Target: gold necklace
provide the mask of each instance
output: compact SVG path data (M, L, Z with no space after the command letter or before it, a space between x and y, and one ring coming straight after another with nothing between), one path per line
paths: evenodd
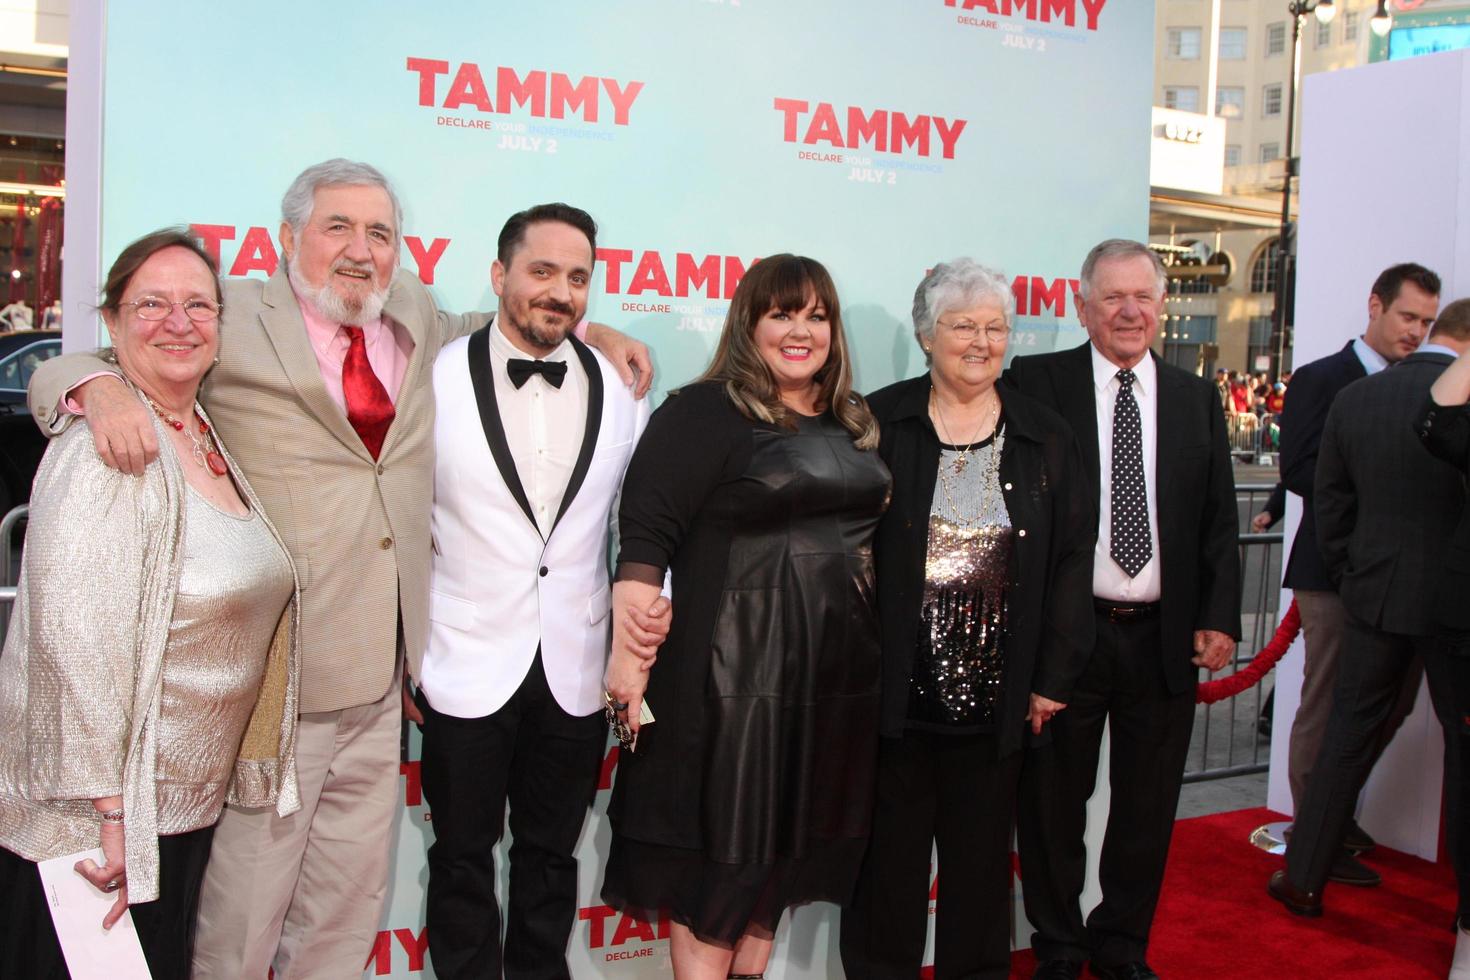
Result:
M962 448L951 434L941 408L936 389L931 387L930 399L947 443L955 448L957 455L953 465L955 475L962 474L968 463L971 450L981 441L981 434L994 429L1000 407L1000 397L992 391L994 402L989 420L978 429L975 438Z
M981 499L978 511L972 516L964 516L957 506L955 500L955 490L950 481L960 477L961 472L957 467L952 475L945 472L948 468L941 465L939 469L939 480L949 511L957 525L968 528L981 525L989 513L994 489L999 486L998 467L1003 445L1003 434L997 429L995 433L986 467L980 478L982 482Z

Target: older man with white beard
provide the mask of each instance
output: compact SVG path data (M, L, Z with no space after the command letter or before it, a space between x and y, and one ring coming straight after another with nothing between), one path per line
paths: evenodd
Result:
M337 159L306 169L283 197L280 242L285 260L271 279L226 281L219 360L199 396L291 551L301 589L299 734L296 747L302 808L286 819L269 810L228 807L217 827L201 901L194 966L195 977L263 978L273 966L276 979L358 977L375 939L386 889L398 781L402 648L422 650L427 637L434 421L433 362L444 344L485 324L492 314L445 315L414 275L398 271L402 211L384 176L369 165ZM113 366L87 354L55 359L32 381L31 407L43 429L60 432L73 412L86 411L103 459L137 474L157 450L147 412L110 372ZM592 337L617 365L632 361L649 378L647 350L611 331Z

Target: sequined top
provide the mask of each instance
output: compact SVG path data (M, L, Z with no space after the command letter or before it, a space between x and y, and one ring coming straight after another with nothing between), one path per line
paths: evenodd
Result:
M0 846L33 862L99 846L99 823L91 799L121 794L126 812L125 835L130 901L147 902L158 898L158 834L168 815L160 813L155 764L170 749L159 747L164 664L183 561L186 487L181 462L159 420L154 421L161 454L140 478L110 470L100 461L84 419L51 441L36 477L16 602L0 663ZM235 762L226 776L228 802L249 807L273 806L282 817L300 808L294 752L298 703L297 635L299 595L295 590L263 638L265 667ZM220 447L243 496L284 555L284 548L228 450Z
M920 627L910 687L908 727L957 733L994 731L1004 681L1006 609L1013 532L999 481L999 463L1004 441L1003 428L993 438L966 451L941 444L939 473L931 506Z
M164 665L157 760L155 764L160 834L183 833L215 823L224 804L227 785L266 665L263 655L293 591L291 564L256 511L240 518L215 508L190 486L185 495L185 525L178 595L174 604Z

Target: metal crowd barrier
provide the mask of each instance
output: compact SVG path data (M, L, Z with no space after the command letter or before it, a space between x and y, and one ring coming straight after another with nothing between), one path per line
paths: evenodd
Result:
M1231 412L1227 414L1227 429L1232 455L1254 462L1268 463L1279 450L1279 436L1275 416L1269 413L1259 416L1252 413L1237 413Z
M1269 675L1260 685L1218 703L1197 705L1192 739L1186 766L1184 782L1197 782L1268 771L1271 743L1259 730L1261 714L1273 677ZM1263 533L1243 533L1238 537L1241 562L1242 636L1231 663L1212 677L1225 677L1245 667L1272 638L1278 625L1283 535L1280 529ZM1241 527L1248 529L1250 518L1261 509L1273 488L1267 484L1240 484L1236 488Z
M10 612L16 597L16 585L15 578L18 567L19 548L12 550L15 531L21 521L28 516L29 507L23 504L10 510L0 520L0 552L3 556L0 566L0 643L7 632Z

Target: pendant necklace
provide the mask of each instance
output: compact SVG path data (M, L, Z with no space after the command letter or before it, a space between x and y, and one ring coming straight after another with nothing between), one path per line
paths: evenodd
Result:
M196 463L213 477L217 478L228 473L228 467L207 423L198 414L197 410L193 413L199 430L197 436L185 422L165 410L149 396L145 394L145 399L161 420L177 431L183 432L189 439L192 447L192 454Z
M979 433L984 433L988 427L992 430L997 420L1000 407L1000 399L996 394L988 423L982 424L975 437L969 444L961 447L951 434L941 409L936 389L931 388L930 399L948 445L954 446L957 454L953 464L954 473L958 475L963 473L969 461L971 451L981 440Z

